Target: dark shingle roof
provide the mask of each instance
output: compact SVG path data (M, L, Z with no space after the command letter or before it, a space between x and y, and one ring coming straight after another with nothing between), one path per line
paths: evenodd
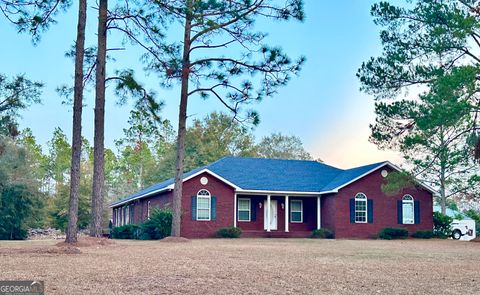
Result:
M288 160L255 158L225 157L209 165L195 169L184 174L184 178L188 177L206 169L220 176L243 190L256 190L275 191L298 192L311 192L318 193L331 191L355 179L372 170L384 165L387 162L382 162L345 170L314 161L296 160ZM174 183L174 178L167 180L144 189L122 200L116 202L111 205L113 206L166 189Z
M339 169L322 163L313 161L293 160L286 160L255 158L247 158L227 157L208 166L206 168L221 176L244 190L294 191L311 192L318 192L334 177L343 171Z
M381 162L358 167L350 169L345 170L330 181L327 185L323 187L323 191L328 191L333 190L348 183L366 173L386 163L387 162Z

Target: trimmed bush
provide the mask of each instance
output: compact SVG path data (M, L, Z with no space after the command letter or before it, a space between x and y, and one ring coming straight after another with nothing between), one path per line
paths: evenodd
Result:
M451 234L451 224L453 220L454 219L450 217L439 212L434 212L433 215L434 230L433 231L435 237L440 238L446 238L450 236Z
M227 228L222 228L217 231L216 236L219 238L238 238L241 236L242 232L240 228L234 227L225 227Z
M334 233L331 229L327 228L320 228L322 229L317 229L312 231L311 238L324 239L333 239L334 237Z
M400 228L392 228L388 227L383 229L379 232L379 238L382 239L390 240L395 239L406 239L408 236L408 232L406 229Z
M137 239L139 238L141 233L140 226L136 224L129 224L121 226L112 228L112 238L117 239Z
M139 239L146 240L153 240L162 239L166 237L171 235L172 218L172 214L171 210L167 209L160 209L156 208L151 211L150 218L140 225L142 233Z
M413 234L412 237L422 239L431 239L433 236L433 231L429 230L420 230L422 231L418 231Z

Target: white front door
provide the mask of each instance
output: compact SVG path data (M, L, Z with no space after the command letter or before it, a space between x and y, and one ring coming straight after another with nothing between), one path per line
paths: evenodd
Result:
M273 230L277 230L277 200L271 200L270 203L270 229ZM267 215L268 217L267 210L268 203L266 199L264 202L264 229L267 230Z

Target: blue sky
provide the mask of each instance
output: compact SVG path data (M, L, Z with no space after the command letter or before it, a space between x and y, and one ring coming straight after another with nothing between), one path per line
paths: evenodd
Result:
M370 13L370 5L376 1L340 0L321 1L307 0L305 8L307 17L304 23L260 23L262 30L269 33L268 44L280 45L291 57L306 56L307 60L302 72L275 96L264 100L254 107L261 115L261 123L253 132L258 139L273 132L296 135L302 139L307 150L316 158L320 158L330 164L345 168L388 159L399 164L401 158L394 152L380 151L368 141L369 125L374 122L374 98L358 91L360 86L355 74L361 63L370 57L378 55L381 49L378 36L379 28L374 25ZM73 61L63 56L75 39L76 16L75 11L77 2L72 9L58 18L58 24L51 27L37 46L33 46L28 36L17 34L13 27L0 18L0 34L6 42L0 46L0 71L10 76L23 73L33 80L42 81L46 84L42 104L33 106L23 113L22 127L30 127L40 143L44 144L51 138L54 128L59 126L71 137L71 107L62 103L62 99L55 93L55 88L62 84L72 84ZM106 147L114 148L114 140L120 138L128 118L129 106L116 106L114 97L109 91L106 113ZM166 91L160 88L154 75L142 77L148 88L155 89L166 104L163 115L175 124L178 112L179 86ZM138 49L130 49L115 54L116 63L110 69L126 66L134 68L139 77L143 76ZM201 118L212 111L224 109L212 99L205 101L195 98L190 101L188 113L192 118ZM83 134L91 141L93 137L93 102L94 92L85 92L85 106L83 120ZM91 36L87 45L95 43L95 12L91 11L87 35ZM120 45L119 40L111 38L110 46Z

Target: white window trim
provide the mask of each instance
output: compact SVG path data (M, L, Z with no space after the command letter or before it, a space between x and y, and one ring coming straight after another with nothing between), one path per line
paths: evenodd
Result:
M293 223L303 223L303 200L290 200L290 222ZM297 213L300 212L301 219L299 220L301 221L294 221L292 217L293 217L293 214L291 213ZM294 203L295 202L300 202L300 211L294 210L293 209L292 203Z
M211 194L208 190L202 189L197 193L196 202L197 202L196 211L196 221L211 221ZM208 219L199 219L199 204L198 200L201 199L208 199L208 205L209 203L208 212ZM201 191L205 191L209 194L207 195L199 195ZM204 210L206 209L201 209Z
M238 203L240 203L240 201L248 201L248 215L248 220L241 220L240 217L240 211L247 211L247 210L240 210L240 206L236 206L238 207L237 211L238 210L237 214L239 223L240 222L250 222L251 220L251 199L249 198L238 198Z
M359 224L368 223L368 198L366 195L366 194L360 192L355 195L354 201L355 223L361 223ZM356 204L357 200L360 201L364 201L365 203L365 221L357 221L356 215L357 211ZM359 198L358 199L359 195L362 195L366 198ZM358 210L358 212L363 212L363 210Z
M402 197L402 224L415 224L415 208L414 199L411 195L407 194ZM406 219L404 207L404 204L411 204L412 208L412 214L411 219L407 218ZM410 200L406 200L405 197L409 197L411 198Z

